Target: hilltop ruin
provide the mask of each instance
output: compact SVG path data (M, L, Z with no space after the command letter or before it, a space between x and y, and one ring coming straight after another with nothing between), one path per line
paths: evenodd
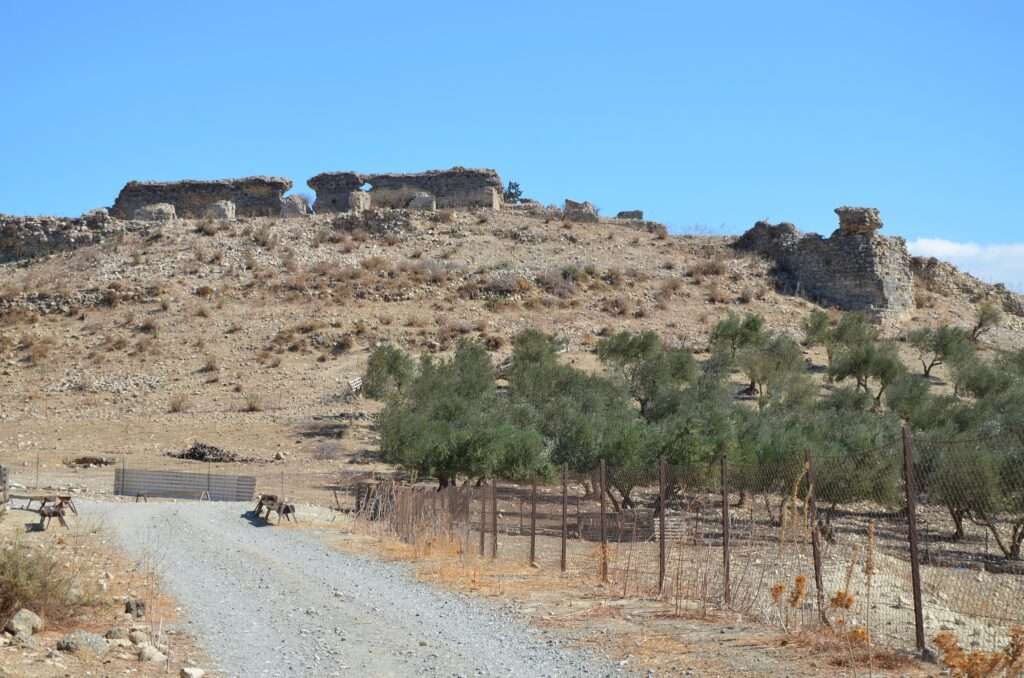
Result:
M175 215L180 218L202 218L220 211L216 203L231 203L234 207L234 214L243 217L277 216L281 214L283 194L293 186L292 181L284 177L255 176L235 179L201 180L188 180L169 182L143 181L130 181L122 189L110 211L113 216L122 219L135 219L139 211L153 205L164 204L173 206Z
M839 218L839 227L828 239L816 234L803 234L791 223L770 224L761 220L738 239L734 245L736 249L760 253L774 261L778 278L789 291L807 296L824 304L845 310L864 311L878 314L903 312L914 308L914 283L910 257L903 238L880 236L877 232L883 225L878 209L842 206L834 210Z
M314 209L317 213L355 211L371 208L423 209L446 208L483 208L500 209L502 205L502 181L497 171L490 169L473 169L455 167L448 170L434 170L418 173L361 174L349 171L321 173L311 178L307 183L317 194Z

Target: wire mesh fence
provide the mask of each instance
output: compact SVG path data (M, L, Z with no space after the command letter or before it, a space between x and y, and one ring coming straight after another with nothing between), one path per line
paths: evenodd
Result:
M990 504L961 507L949 491L939 491L937 456L968 444L954 441L920 443L917 452L909 439L886 450L898 478L898 498L881 490L846 501L816 497L815 455L809 451L787 471L720 461L696 474L693 468L658 464L645 468L600 467L583 474L566 472L538 484L491 483L443 489L390 484L383 512L364 503L356 518L382 534L408 541L450 540L459 551L602 579L614 595L658 600L674 613L727 609L791 632L827 628L848 638L896 649L923 648L941 634L953 634L965 649L997 652L1009 643L1012 629L1024 623L1024 565L1019 558L1022 518L1020 490L1024 465L1009 461L1017 448L996 438L980 442L998 460ZM951 483L970 495L977 490L976 468L966 465Z
M355 530L427 549L442 545L444 550L603 581L611 595L655 601L677 615L729 610L791 632L825 628L884 647L922 649L940 634L953 634L964 649L995 651L1007 645L1013 628L1024 623L1024 565L1020 551L1024 536L1024 449L1019 438L1002 433L981 439L907 439L890 443L876 455L887 476L860 469L869 480L853 493L812 451L800 451L785 465L721 460L698 466L659 462L628 468L600 465L582 474L559 467L552 476L519 483L476 481L442 488L392 476L336 471L296 472L276 463L207 463L166 458L144 460L128 454L112 460L65 460L30 454L0 461L7 467L12 493L50 491L76 483L116 487L115 469L168 470L211 476L252 476L253 495L275 494L295 503L328 507L351 515Z

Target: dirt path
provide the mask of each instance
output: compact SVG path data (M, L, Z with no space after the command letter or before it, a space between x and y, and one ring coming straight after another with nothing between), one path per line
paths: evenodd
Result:
M203 641L223 674L230 676L584 676L624 675L615 664L563 646L557 635L527 627L501 606L433 588L410 578L407 568L328 550L311 531L269 527L245 517L250 505L203 503L103 504L83 504L83 514L105 519L131 556L149 560L162 575L168 590L185 608L196 635Z

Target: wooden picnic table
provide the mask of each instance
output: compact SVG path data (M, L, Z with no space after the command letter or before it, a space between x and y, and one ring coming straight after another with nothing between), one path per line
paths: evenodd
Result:
M63 495L47 493L29 493L27 494L11 494L10 499L22 499L26 501L24 508L27 510L31 510L33 502L40 502L39 511L51 504L61 509L70 509L76 516L78 512L71 495Z

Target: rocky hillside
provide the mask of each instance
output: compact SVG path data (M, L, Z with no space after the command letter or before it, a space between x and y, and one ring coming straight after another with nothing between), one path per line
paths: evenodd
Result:
M0 402L0 444L9 450L42 449L54 457L126 452L152 454L200 440L269 458L286 451L291 464L326 464L373 447L373 432L355 425L327 435L316 417L375 408L374 403L338 404L347 379L362 372L369 349L381 341L396 342L416 353L448 351L461 336L479 338L499 361L510 351L509 339L525 327L538 327L568 340L568 359L584 366L596 364L590 350L602 333L617 329L656 330L670 341L704 352L711 327L728 312L760 312L771 327L799 335L801 322L815 304L797 295L778 293L773 261L735 249L733 238L667 234L661 225L633 220L566 221L556 209L507 207L501 210L372 210L364 213L277 218L81 223L74 247L33 259L18 258L0 266L0 370L5 396ZM986 285L942 263L916 262L916 308L897 319L886 318L885 332L895 337L922 323L970 324L979 301L1005 299L1005 290ZM1024 318L1008 313L1003 325L985 337L990 347L1024 346ZM811 350L807 358L820 364L823 359Z

